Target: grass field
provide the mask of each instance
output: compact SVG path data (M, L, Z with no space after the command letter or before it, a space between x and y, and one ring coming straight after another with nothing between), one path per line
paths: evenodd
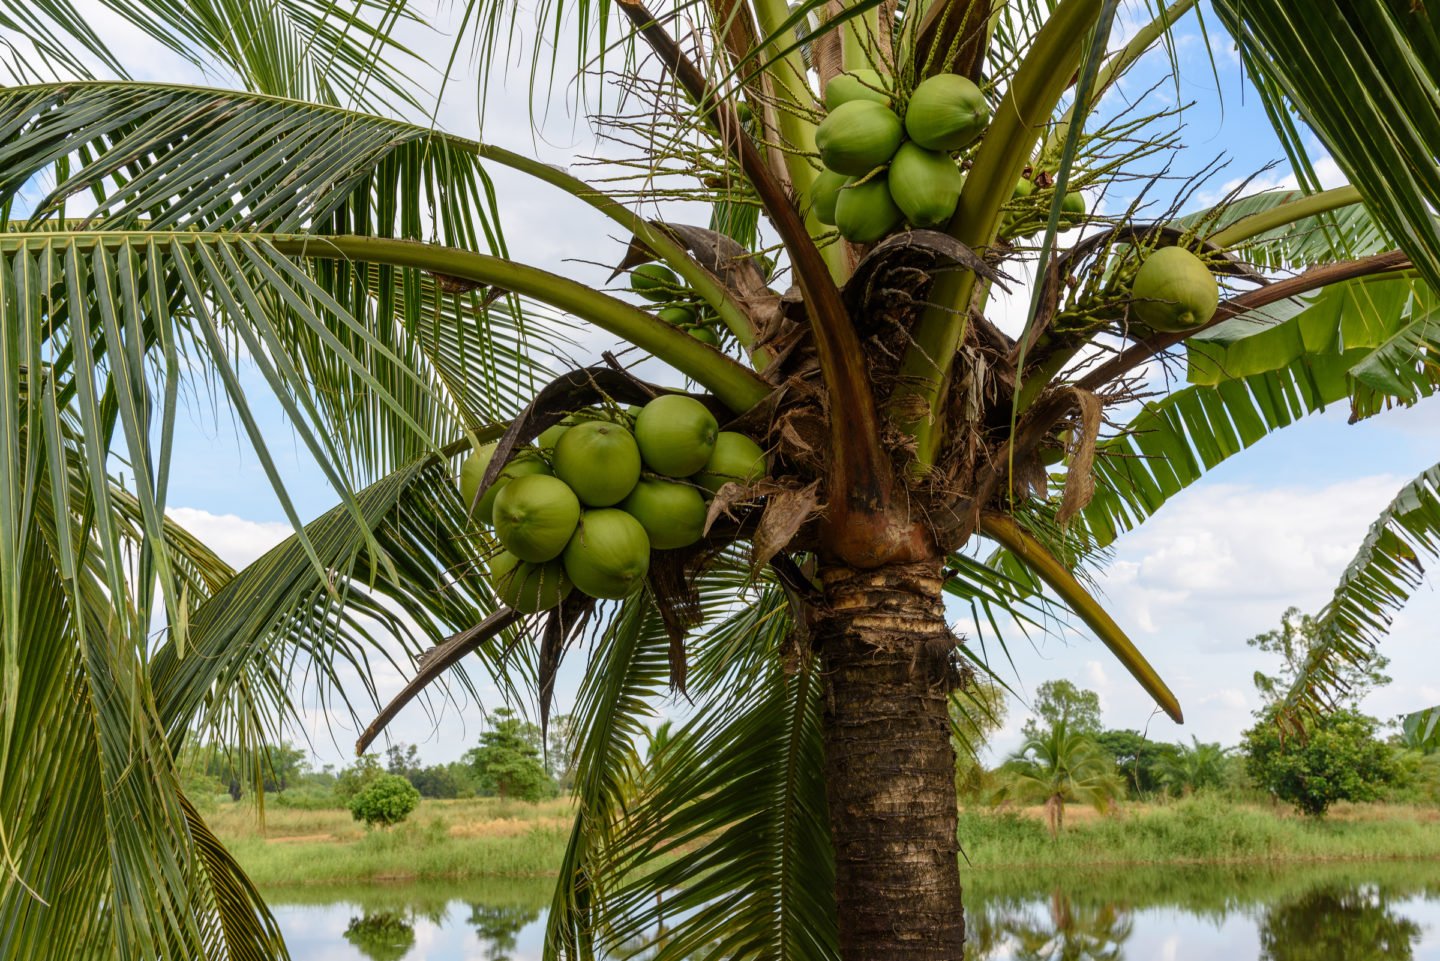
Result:
M1233 803L1204 796L1165 805L1124 804L1109 816L1078 808L1067 811L1068 828L1052 841L1038 809L997 813L978 809L961 811L959 836L971 870L981 871L1030 866L1078 867L1135 864L1231 864L1380 859L1440 859L1440 810L1393 806L1341 806L1323 821L1306 820L1283 809ZM269 887L391 880L425 880L552 876L560 860L573 817L569 801L557 800L535 805L489 799L423 802L407 822L389 831L367 830L343 810L298 810L267 806L262 828L249 805L222 805L208 814L209 821L258 884Z

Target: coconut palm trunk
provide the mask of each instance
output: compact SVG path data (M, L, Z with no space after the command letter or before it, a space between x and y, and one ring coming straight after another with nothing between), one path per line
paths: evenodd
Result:
M941 577L938 559L866 570L821 568L827 611L812 628L825 677L824 749L829 820L836 861L836 905L840 938L847 961L954 959L960 956L964 938L956 833L955 759L948 710L951 695L961 682L955 637L948 628L940 598Z

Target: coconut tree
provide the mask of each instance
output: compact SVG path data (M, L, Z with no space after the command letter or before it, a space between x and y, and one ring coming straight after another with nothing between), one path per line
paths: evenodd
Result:
M1157 766L1160 780L1170 790L1177 794L1189 795L1202 788L1217 786L1223 781L1226 752L1219 743L1203 743L1193 736L1191 745L1180 744L1174 753L1163 756Z
M992 803L999 804L1014 801L1043 804L1049 829L1053 838L1064 828L1064 812L1066 803L1086 803L1103 813L1124 793L1124 783L1116 771L1112 762L1087 734L1070 730L1068 723L1062 720L1028 741L1006 761L1001 771L1003 779L992 796Z
M405 3L368 0L337 23L328 2L109 2L180 53L224 68L237 90L49 77L117 60L66 0L2 0L0 25L29 32L15 54L23 84L0 88L0 615L4 709L0 711L0 843L10 875L0 907L0 952L8 956L272 956L284 951L258 897L182 793L172 760L203 730L233 744L272 742L306 697L371 699L369 659L436 645L366 731L361 751L416 694L467 657L515 694L535 689L545 719L558 665L582 636L592 647L574 718L578 809L549 918L549 952L573 958L648 930L664 891L665 959L714 943L724 957L955 959L963 943L949 706L971 671L943 600L969 602L979 624L1072 611L1177 721L1180 705L1084 583L1084 566L1212 467L1312 411L1347 403L1356 421L1430 394L1437 229L1440 50L1426 8L1396 0L1216 3L1301 178L1301 190L1243 193L1181 217L1184 194L1100 218L1084 203L1178 145L1172 118L1096 114L1099 97L1197 5L1175 0L1113 50L1114 0L1041 3L729 0L538 4L545 35L567 38L591 87L612 86L603 123L619 175L595 183L495 145L435 131L405 83L369 80ZM644 404L686 386L719 426L765 451L764 476L713 484L701 541L633 564L612 604L574 593L550 611L545 580L489 583L496 538L470 511L532 441L579 409ZM238 573L165 514L178 410L207 391L232 414L298 531ZM524 174L609 218L623 242L610 261L661 300L649 305L580 268L564 276L508 257L489 172ZM302 525L256 415L255 393L280 408L340 499L334 510ZM550 380L544 350L562 322L602 331L675 371L672 384L641 381L618 358ZM623 770L655 702L677 688L694 704L637 796ZM482 74L514 24L509 0L470 0L456 50L478 49ZM993 295L1030 265L1036 278L1025 323L1007 333L996 322ZM1353 184L1319 191L1304 151L1308 126ZM497 445L471 473L472 497L456 491L460 457L489 441ZM707 226L645 216L662 201L689 202ZM1356 589L1352 609L1374 616L1388 598ZM1149 376L1167 361L1186 363L1186 383Z

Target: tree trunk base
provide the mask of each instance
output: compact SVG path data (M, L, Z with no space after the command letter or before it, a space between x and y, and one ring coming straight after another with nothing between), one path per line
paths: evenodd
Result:
M965 932L959 879L954 753L950 737L948 695L964 677L955 639L944 618L939 563L935 562L858 571L842 568L821 571L828 609L814 628L828 683L825 719L826 779L836 862L837 905L841 954L845 961L958 961L962 956Z

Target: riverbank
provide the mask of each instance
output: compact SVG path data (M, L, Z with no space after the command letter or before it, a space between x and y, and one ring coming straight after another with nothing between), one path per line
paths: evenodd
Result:
M1038 810L1014 812L962 811L959 832L969 869L981 871L1022 867L1102 867L1108 865L1220 864L1357 861L1383 859L1440 859L1440 810L1394 806L1341 806L1322 822L1302 818L1282 809L1232 803L1203 797L1162 805L1126 804L1105 817L1071 810L1066 830L1052 841ZM574 817L568 800L532 805L486 799L423 802L406 823L388 831L368 831L342 810L301 811L268 806L262 830L246 805L224 805L206 815L218 835L227 843L256 883L268 887L291 885L331 885L359 882L554 876Z

